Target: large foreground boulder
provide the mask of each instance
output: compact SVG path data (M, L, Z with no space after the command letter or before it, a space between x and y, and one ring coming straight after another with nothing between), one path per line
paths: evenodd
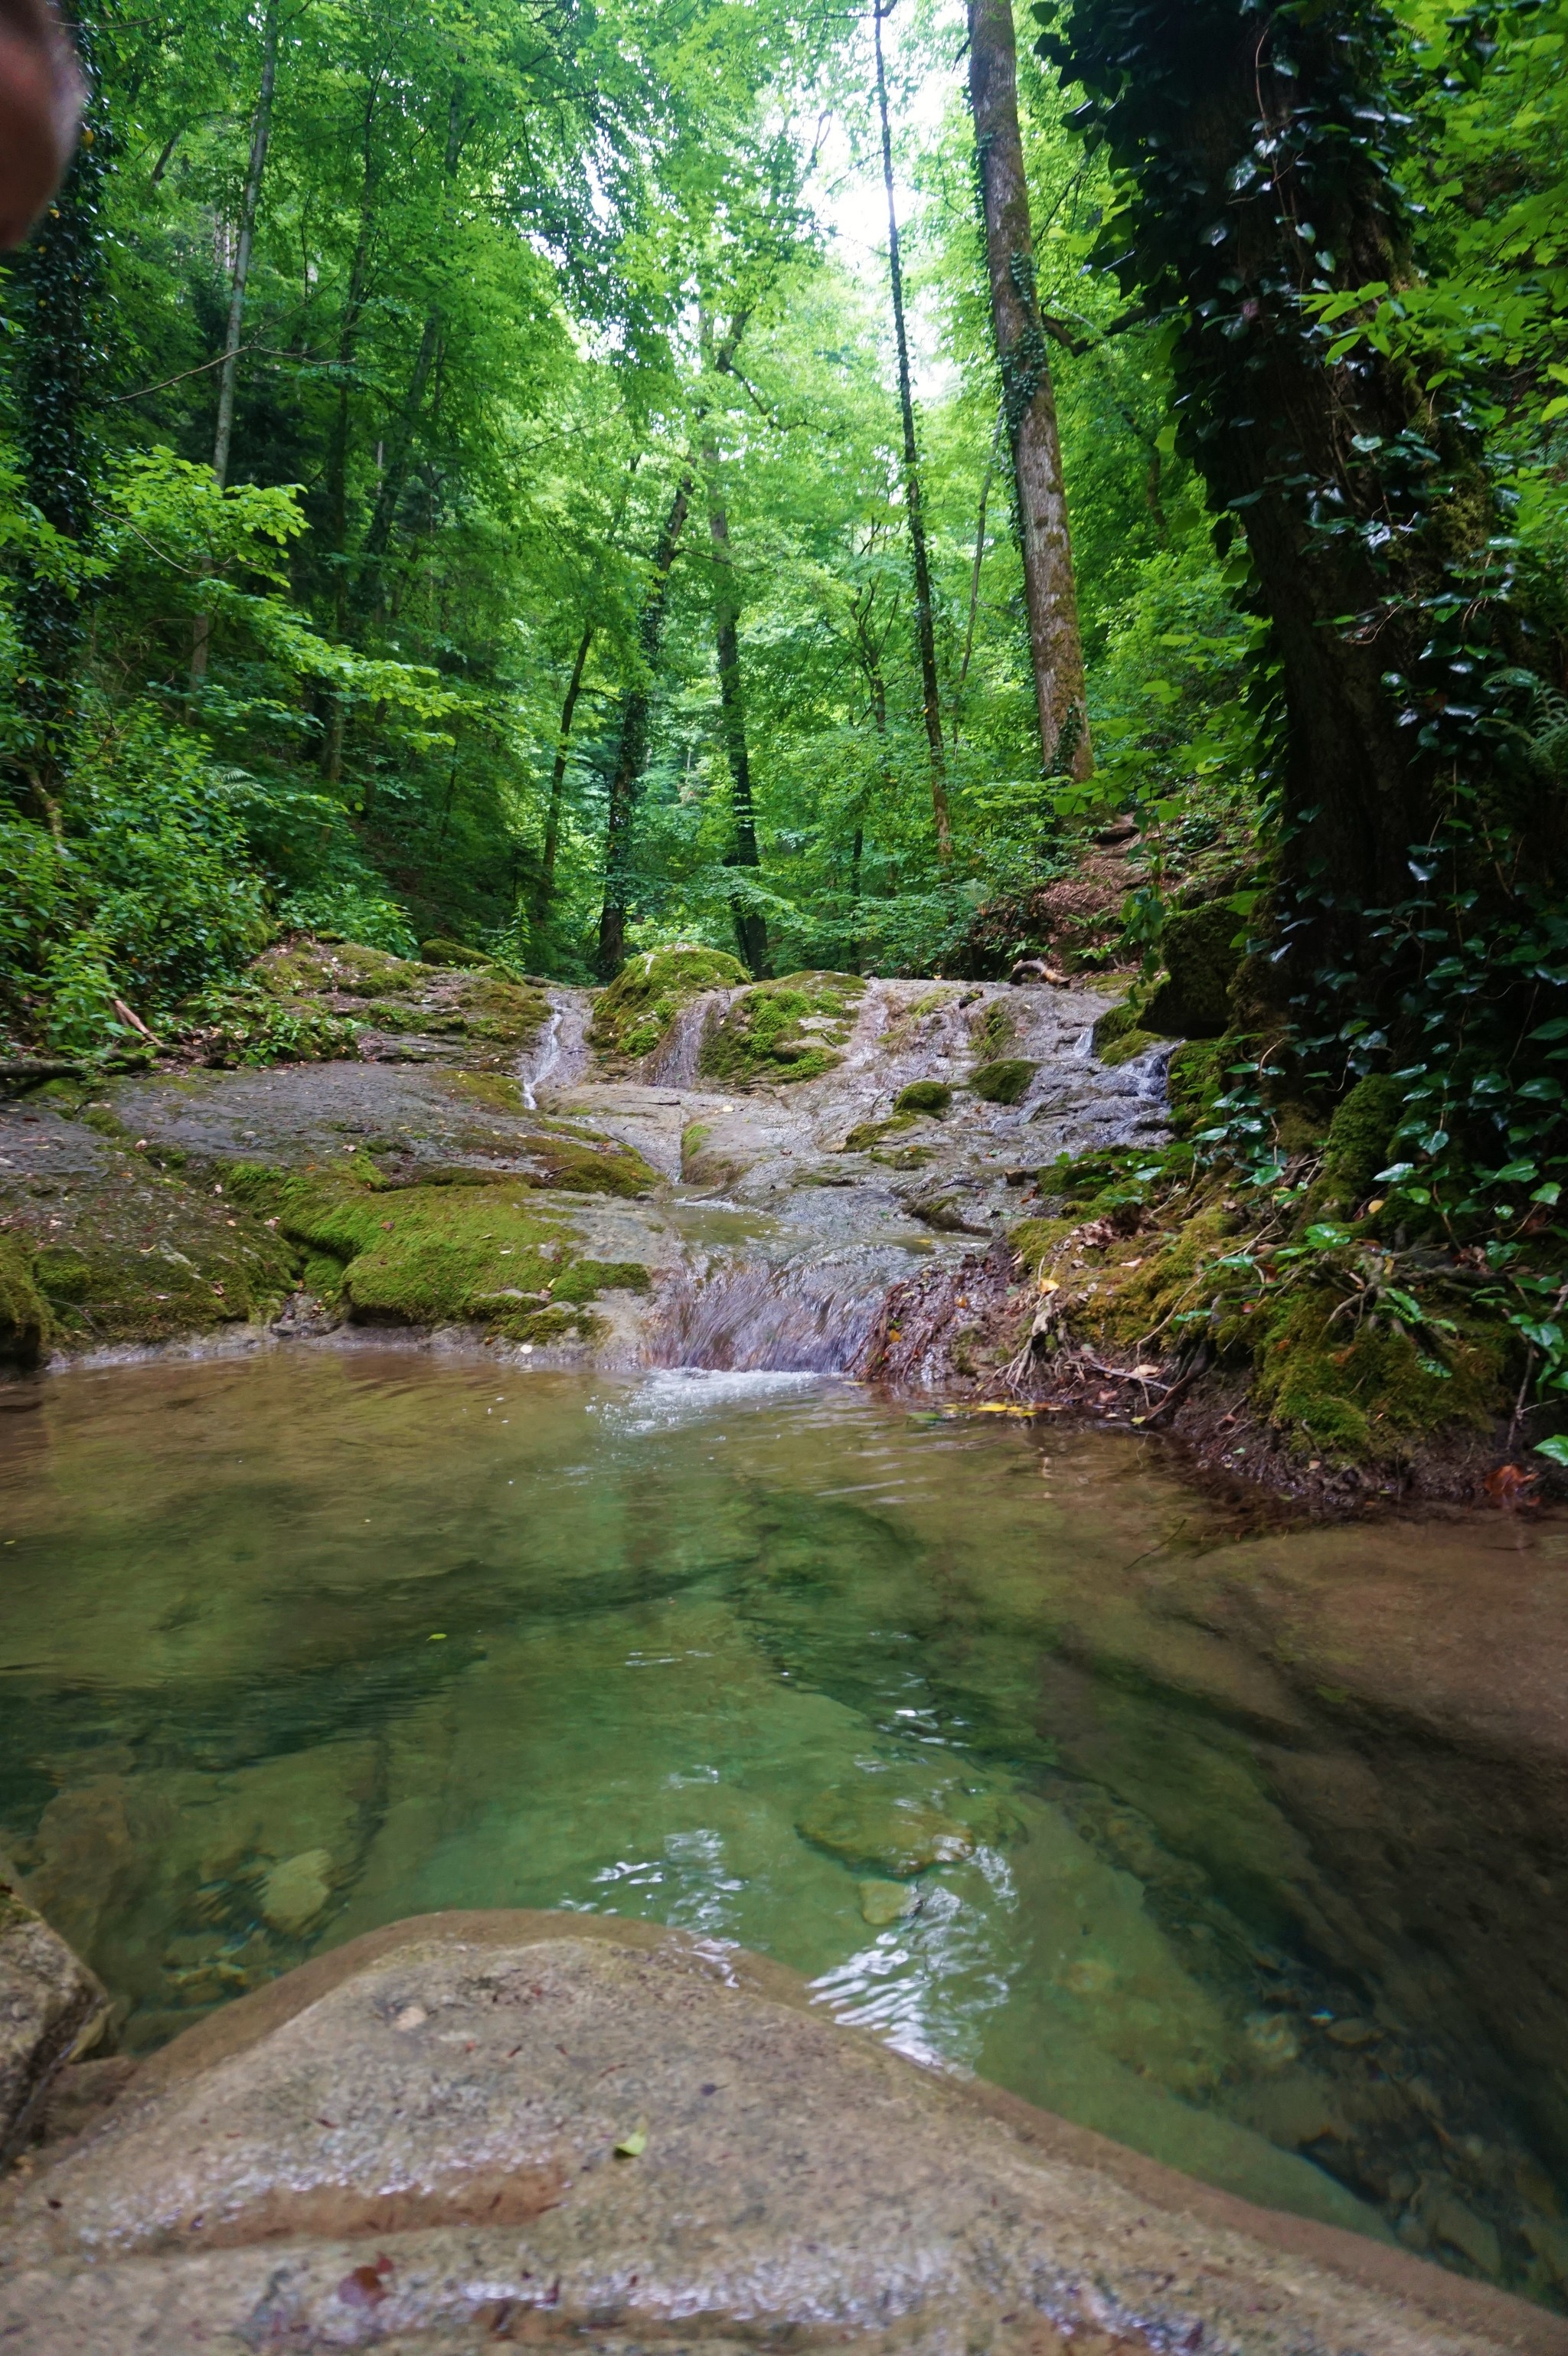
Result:
M143 2067L113 2109L12 2185L0 2217L0 2345L14 2356L187 2356L187 2351L375 2348L432 2356L557 2339L605 2352L851 2345L965 2356L1125 2356L1182 2350L1454 2356L1568 2351L1568 2323L1371 2242L1247 2207L996 2093L922 2069L810 2008L793 1977L755 1959L645 1928L586 1918L505 1914L424 1917L359 1940L208 2019Z

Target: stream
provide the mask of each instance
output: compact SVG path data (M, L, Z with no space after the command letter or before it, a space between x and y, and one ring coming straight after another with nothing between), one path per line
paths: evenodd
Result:
M357 1933L431 1908L516 1906L617 1911L770 1954L811 1977L820 2003L935 2065L973 2072L1223 2188L1406 2244L1559 2304L1568 2268L1568 1925L1563 1720L1568 1529L1508 1518L1252 1536L1188 1486L1157 1442L917 1409L806 1371L528 1371L463 1356L303 1345L240 1362L160 1363L66 1373L8 1426L0 1474L0 1842L34 1901L110 1987L123 2050L146 2051L228 1999Z

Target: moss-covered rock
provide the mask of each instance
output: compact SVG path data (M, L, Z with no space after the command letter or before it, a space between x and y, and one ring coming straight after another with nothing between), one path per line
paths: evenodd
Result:
M1225 1092L1225 1053L1222 1041L1190 1041L1179 1045L1170 1058L1167 1076L1172 1133L1184 1138L1211 1123L1216 1100Z
M1258 1371L1253 1388L1253 1402L1299 1447L1352 1461L1397 1456L1453 1429L1488 1431L1508 1403L1507 1333L1461 1319L1450 1319L1456 1331L1445 1337L1442 1359L1427 1355L1409 1333L1384 1320L1356 1324L1333 1318L1334 1301L1326 1288L1286 1294L1254 1338Z
M33 1255L27 1238L20 1233L0 1231L0 1364L26 1367L37 1364L48 1341L50 1324L48 1310L33 1275Z
M1150 1048L1166 1044L1164 1035L1135 1026L1126 1030L1106 1046L1101 1054L1100 1060L1106 1067L1114 1067L1132 1060Z
M1323 1200L1351 1205L1370 1194L1377 1173L1391 1158L1392 1133L1403 1114L1404 1098L1403 1085L1388 1074L1364 1076L1339 1104L1329 1126L1322 1172Z
M496 962L488 953L444 937L436 937L421 943L421 960L428 966L475 969Z
M342 1173L286 1173L257 1165L232 1165L229 1179L235 1196L275 1220L279 1230L305 1255L305 1282L330 1304L341 1307L358 1323L433 1326L472 1322L489 1324L514 1339L536 1342L593 1330L585 1309L604 1290L646 1290L648 1272L639 1263L593 1261L575 1253L569 1229L515 1177L460 1185L421 1184L386 1190Z
M1024 1096L1039 1066L1037 1062L1024 1058L1002 1058L981 1065L970 1074L966 1086L974 1094L987 1101L1008 1107L1016 1106Z
M366 999L400 995L416 990L432 978L432 967L362 945L305 939L272 948L257 959L251 970L261 986L280 1000L299 1000L333 994Z
M190 1009L193 1038L208 1064L305 1060L348 1053L409 1057L413 1041L423 1041L423 1055L489 1066L509 1060L536 1035L550 1011L544 992L479 953L463 952L467 963L410 960L356 944L304 939L270 950L256 961L248 979L218 1007L196 1001Z
M1168 1035L1214 1037L1224 1031L1231 1018L1230 990L1243 954L1239 937L1245 929L1242 919L1221 901L1195 908L1173 911L1165 920L1160 947L1168 979L1152 992L1140 1016L1142 1027Z
M860 976L809 970L747 988L709 1028L702 1044L701 1072L732 1088L742 1089L756 1082L787 1083L810 1079L836 1066L841 1059L838 1051L849 1037L865 985Z
M685 1006L708 991L743 987L751 977L732 955L703 947L682 946L640 953L628 959L613 983L597 999L589 1035L593 1045L607 1057L635 1062L654 1052Z
M901 1091L895 1099L895 1110L941 1116L951 1106L953 1091L947 1084L932 1080L923 1080L912 1083Z

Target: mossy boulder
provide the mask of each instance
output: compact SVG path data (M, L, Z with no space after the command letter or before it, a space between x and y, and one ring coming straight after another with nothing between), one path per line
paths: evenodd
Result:
M751 976L734 956L704 947L682 946L634 955L597 1000L589 1035L593 1045L607 1056L634 1062L654 1052L687 1003L709 991L744 987Z
M865 985L859 976L821 971L807 971L748 987L709 1027L703 1043L699 1067L704 1075L739 1090L760 1081L788 1083L808 1080L836 1066L852 1029Z
M1322 1199L1349 1205L1360 1202L1371 1192L1377 1173L1391 1159L1392 1134L1404 1112L1403 1085L1388 1074L1363 1076L1340 1102L1329 1124L1322 1173Z
M901 1090L895 1099L895 1111L942 1116L951 1105L953 1091L947 1084L932 1080L922 1080L912 1084Z
M421 961L433 967L476 969L495 962L489 953L443 937L436 937L421 943Z
M424 964L357 944L306 939L266 951L251 969L260 985L282 1000L327 995L371 998L392 996L416 990L430 979L432 969Z
M1177 1037L1217 1036L1226 1029L1231 1018L1231 985L1242 961L1243 920L1221 902L1213 902L1195 908L1173 911L1166 919L1160 943L1168 978L1152 992L1139 1017L1142 1028Z
M595 1330L586 1308L604 1290L645 1290L648 1271L636 1262L598 1262L577 1255L564 1223L540 1205L520 1178L389 1188L364 1183L339 1172L285 1173L254 1165L230 1165L229 1183L236 1197L275 1219L279 1230L304 1254L306 1285L360 1323L428 1326L480 1322L517 1340L541 1341Z
M1036 1061L1024 1058L1000 1058L982 1065L970 1074L967 1085L972 1093L987 1101L1008 1107L1014 1107L1022 1099L1039 1066Z
M35 1280L32 1251L27 1238L20 1233L0 1232L0 1364L27 1367L36 1365L44 1352L50 1328L49 1311Z

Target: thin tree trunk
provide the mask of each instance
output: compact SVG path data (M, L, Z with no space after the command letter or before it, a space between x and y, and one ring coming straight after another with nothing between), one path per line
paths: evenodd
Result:
M246 177L243 187L222 367L220 370L212 468L219 490L227 487L243 315L260 196L271 134L276 75L279 27L278 0L270 0L263 20L261 74ZM210 636L210 616L198 615L193 631L191 674L193 684L206 676Z
M689 504L691 476L683 474L660 536L638 635L642 671L627 698L615 767L610 784L606 826L604 896L599 932L598 968L602 980L612 980L624 962L626 908L631 882L632 830L635 798L646 756L652 691L672 567Z
M888 9L876 0L873 14L877 93L890 236L890 276L897 351L903 445L905 498L914 575L916 631L922 681L923 715L930 755L932 801L939 857L945 864L951 854L951 826L947 798L944 749L935 654L932 592L923 518L905 316L881 25Z
M534 926L544 926L553 896L564 793L569 743L577 702L595 631L595 624L591 618L583 627L562 706L552 772L540 867L533 898Z
M368 290L370 246L373 228L375 179L373 127L381 79L379 71L366 94L362 133L363 175L360 221L340 326L336 361L338 375L337 397L325 467L325 488L333 582L334 636L341 639L346 626L349 585L347 574L347 469L350 430L350 371L357 348L358 330ZM321 766L329 783L340 782L347 707L342 692L329 688Z
M984 555L987 516L990 489L995 476L1001 438L1005 428L1004 419L999 415L979 494L976 537L963 657L954 698L953 746L955 754L958 748L962 697L972 659Z
M616 547L625 509L644 453L634 454L606 532L600 566L596 565L590 589L589 610L563 702L552 772L540 868L533 897L532 916L536 927L545 924L552 897L561 822L570 738L589 654L598 626L592 609L598 589L603 558Z
M969 86L981 179L993 325L1010 445L1043 770L1086 777L1092 769L1081 637L1056 410L1035 276L1033 241L1018 111L1015 31L1010 0L968 0Z
M719 472L719 454L715 441L705 440L701 459L709 489L709 520L714 556L714 610L722 730L731 773L734 840L730 863L756 871L760 866L749 759L738 633L739 609L726 509ZM741 961L760 979L765 970L768 952L765 919L734 903L731 912Z

